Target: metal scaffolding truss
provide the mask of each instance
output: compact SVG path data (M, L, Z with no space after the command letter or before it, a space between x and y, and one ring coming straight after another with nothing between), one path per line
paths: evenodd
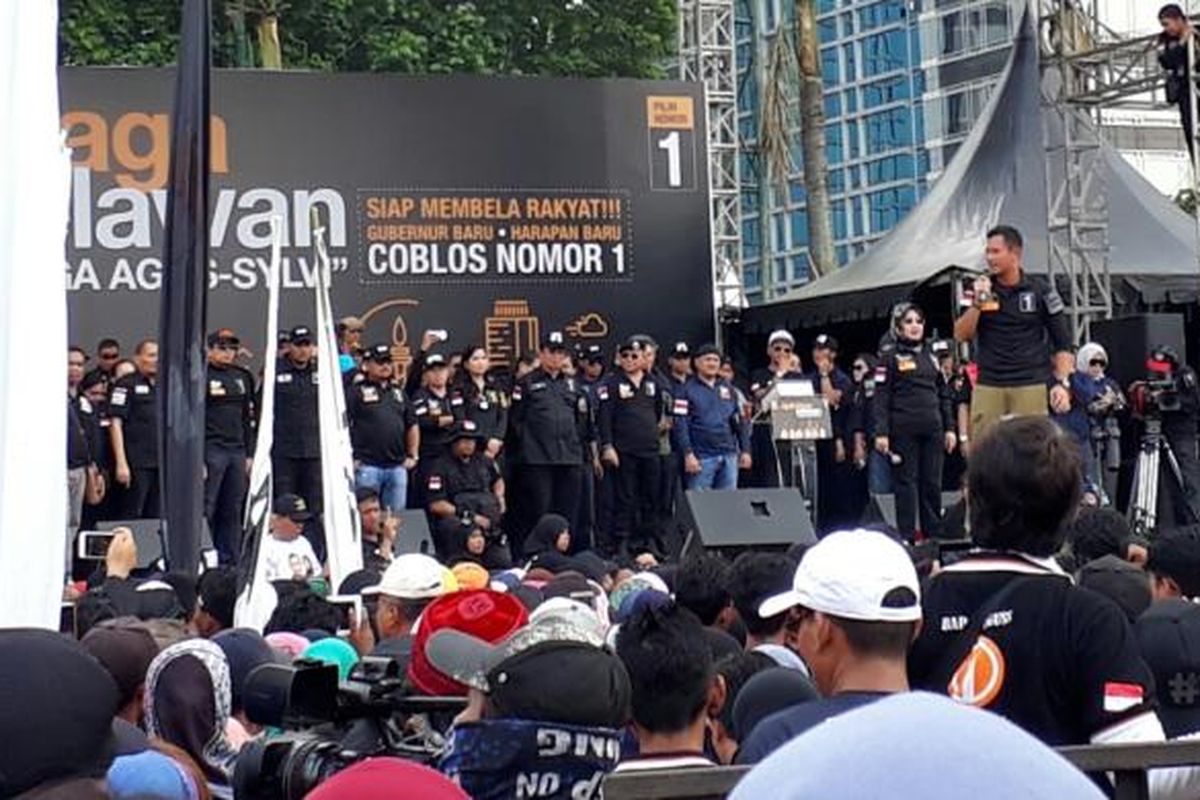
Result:
M1039 0L1043 97L1045 133L1050 275L1060 284L1065 283L1069 290L1066 303L1077 343L1090 339L1090 322L1112 315L1112 292L1108 261L1109 241L1109 212L1101 150L1101 110L1125 106L1163 107L1147 99L1165 80L1157 61L1156 36L1123 39L1098 21L1093 0Z
M727 285L734 275L741 286L741 212L735 45L735 0L679 0L679 75L682 80L704 83L706 97L707 145L714 280Z

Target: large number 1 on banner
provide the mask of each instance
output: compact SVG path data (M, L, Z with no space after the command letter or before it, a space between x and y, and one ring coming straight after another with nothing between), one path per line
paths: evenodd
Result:
M658 141L657 148L666 151L668 160L668 185L673 188L682 186L682 175L680 149L680 135L678 131L673 131Z

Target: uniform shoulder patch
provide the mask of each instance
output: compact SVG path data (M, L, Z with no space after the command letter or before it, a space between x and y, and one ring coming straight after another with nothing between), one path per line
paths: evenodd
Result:
M1044 295L1044 301L1048 314L1057 314L1062 313L1065 309L1065 304L1060 294L1055 290L1051 288L1046 291Z

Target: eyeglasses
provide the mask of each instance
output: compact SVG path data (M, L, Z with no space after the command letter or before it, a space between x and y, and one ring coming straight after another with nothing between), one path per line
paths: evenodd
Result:
M778 353L792 353L792 347L785 345L777 345L772 347L772 351Z
M858 363L853 365L852 369L856 372L865 371L869 368L864 364Z
M619 353L619 358L625 359L628 358L635 358L639 356L639 354L630 350L625 352Z
M119 357L119 353L107 352L103 352L98 355L99 360L117 360Z
M1107 362L1103 359L1100 359L1092 359L1088 362L1090 366L1095 366L1103 368L1107 366Z
M237 345L225 343L220 344L216 345L215 349L220 351L229 352L236 352L240 347Z

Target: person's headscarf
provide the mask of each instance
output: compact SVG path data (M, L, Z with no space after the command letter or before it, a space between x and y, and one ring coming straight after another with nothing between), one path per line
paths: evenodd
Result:
M277 632L265 635L265 641L275 650L282 653L291 658L296 658L309 646L310 641L297 633L287 632Z
M151 664L146 681L145 716L148 733L178 746L194 758L210 783L228 784L237 754L225 735L226 725L231 712L231 683L229 666L221 647L207 640L193 639L173 645L159 654Z
M547 513L540 518L525 541L525 550L530 556L534 556L551 551L557 552L556 543L559 535L570 529L570 523L565 517L557 514Z
M306 800L388 800L401 797L411 797L426 800L469 800L466 792L443 775L428 767L393 757L380 757L367 759L337 773L308 794Z
M327 665L337 666L339 681L347 680L352 669L359 659L357 651L349 644L341 639L333 638L327 638L310 644L300 656L305 659L319 661Z
M199 800L199 791L183 767L166 755L153 751L147 751L142 753L118 758L109 770L107 777L108 790L114 800L135 800L139 798L155 798L159 800Z

